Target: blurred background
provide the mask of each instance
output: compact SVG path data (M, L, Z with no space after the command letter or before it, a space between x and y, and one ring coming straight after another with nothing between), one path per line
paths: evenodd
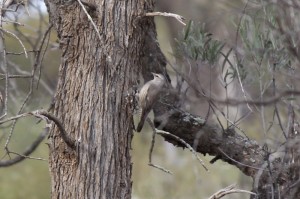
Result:
M145 125L143 132L134 134L132 145L133 171L133 190L132 199L156 199L207 198L215 192L232 184L237 184L237 188L251 190L251 180L234 167L220 161L211 165L209 162L213 157L199 155L211 172L206 172L189 150L175 147L157 136L152 159L153 163L171 171L173 176L155 168L148 166L148 156L152 136L149 130L149 126ZM186 22L192 20L198 23L205 24L205 30L213 34L214 38L232 46L236 46L236 25L244 10L246 0L159 0L157 4L156 11L176 13L186 18ZM60 59L60 52L58 48L57 39L53 29L51 33L45 40L49 48L43 53L44 59L36 73L39 78L35 80L35 86L30 100L25 98L31 90L32 79L20 79L16 78L11 80L9 90L11 94L9 98L13 103L9 104L9 116L16 114L20 110L24 112L49 107L55 90ZM50 198L50 179L47 160L48 154L47 138L30 157L42 158L43 160L28 159L14 166L0 169L0 198L7 199L35 199ZM17 13L6 13L4 27L21 38L28 50L37 49L48 26L48 18L45 7L42 1L32 1L27 9L19 5ZM15 126L9 148L15 152L20 153L43 131L44 123L33 118L19 119ZM174 61L174 50L175 40L183 31L185 27L173 18L155 17L159 43L165 55L170 62ZM28 59L26 59L21 45L14 37L5 35L5 46L8 52L20 52L20 57L13 54L8 56L9 62L9 68L11 72L20 72L24 74L30 74L32 70L32 65L35 61L36 55L34 51L28 53ZM247 136L261 141L265 136L258 132L262 127L258 121L252 119L240 125L247 129ZM12 126L10 124L0 128L0 154L2 159L10 159L5 154L4 146ZM205 117L207 105L196 101L186 108L201 116ZM2 65L0 69L1 76L0 91L4 93L5 69ZM234 194L224 197L234 199L249 198L249 194ZM10 22L17 20L19 24ZM175 74L170 69L170 75ZM22 106L26 100L26 106Z

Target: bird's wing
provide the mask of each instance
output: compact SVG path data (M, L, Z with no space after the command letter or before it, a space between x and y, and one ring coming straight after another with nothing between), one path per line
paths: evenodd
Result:
M153 104L157 99L159 93L159 89L156 84L151 84L149 87L147 94L147 100L146 100L149 106L152 106ZM150 95L151 97L151 98L149 97Z
M156 100L159 92L159 88L158 90L157 85L150 81L144 85L140 91L139 97L140 101L140 106L144 108L151 109L153 104Z
M150 86L151 85L147 83L147 84L144 85L140 91L139 96L140 106L142 107L146 107L148 103L147 100L148 102L147 94Z

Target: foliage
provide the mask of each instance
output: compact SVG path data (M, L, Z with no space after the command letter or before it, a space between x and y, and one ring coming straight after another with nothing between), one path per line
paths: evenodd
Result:
M272 76L271 73L279 70L288 72L291 68L291 63L293 59L284 41L284 37L278 34L278 25L275 19L278 10L274 7L269 5L266 5L256 12L246 13L241 17L239 23L235 25L241 40L241 47L243 48L237 50L237 66L240 70L243 81L250 82L258 82L260 79L266 82L271 80Z
M220 51L223 49L224 45L223 43L217 40L213 39L212 34L205 31L205 24L197 24L195 25L193 21L189 21L189 22L178 39L175 39L176 43L175 56L179 58L187 58L196 61L208 62L210 64L214 64L218 59Z

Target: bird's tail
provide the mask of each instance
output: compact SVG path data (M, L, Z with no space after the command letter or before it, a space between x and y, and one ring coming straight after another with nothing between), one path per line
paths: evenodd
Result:
M142 111L140 121L138 124L137 128L137 132L140 132L142 130L145 120L147 116L144 111Z

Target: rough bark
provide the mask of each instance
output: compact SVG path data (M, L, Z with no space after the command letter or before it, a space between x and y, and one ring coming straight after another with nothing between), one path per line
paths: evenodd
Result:
M152 9L153 3L138 0L128 1L115 1L97 0L92 3L83 3L100 32L100 38L80 5L77 1L46 0L46 3L51 21L57 31L62 53L61 65L59 71L59 79L56 94L53 114L60 120L71 139L77 141L75 150L67 146L60 136L57 128L53 127L49 137L50 155L50 174L52 178L52 198L119 198L131 198L131 169L130 146L132 136L133 122L132 118L133 110L132 98L133 88L136 83L138 71L141 65L140 54L145 33L143 28L147 25L147 20L142 17L146 9Z

